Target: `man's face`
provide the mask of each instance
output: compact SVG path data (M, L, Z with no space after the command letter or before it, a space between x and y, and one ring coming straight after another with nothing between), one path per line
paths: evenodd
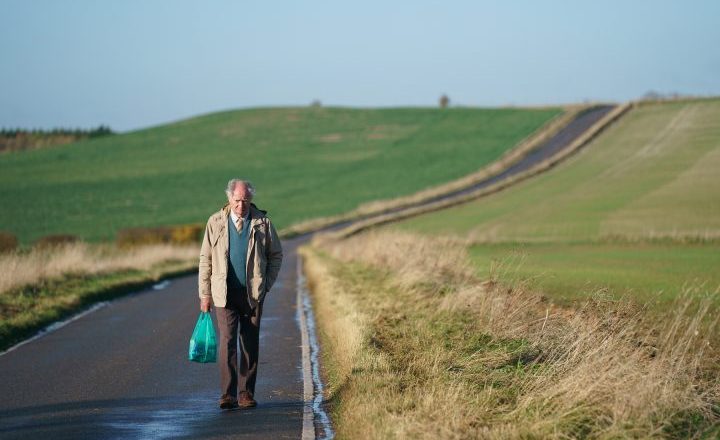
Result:
M234 189L232 193L228 198L229 203L232 210L236 215L240 217L244 217L249 210L252 197L246 186L240 184L236 184Z

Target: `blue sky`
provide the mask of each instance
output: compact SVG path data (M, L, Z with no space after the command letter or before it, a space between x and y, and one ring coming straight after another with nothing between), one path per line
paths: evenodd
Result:
M218 110L259 106L306 105L317 98L325 105L369 107L384 106L435 106L440 95L446 92L453 104L473 106L535 105L597 100L622 101L637 98L649 90L720 96L720 1L496 1L336 1L128 0L0 0L0 55L0 127L93 127L103 123L123 132Z

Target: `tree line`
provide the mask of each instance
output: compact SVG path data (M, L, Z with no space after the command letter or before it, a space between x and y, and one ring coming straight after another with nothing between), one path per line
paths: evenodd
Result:
M39 129L5 128L0 129L0 137L15 137L27 135L50 136L70 136L87 138L91 138L104 136L114 134L114 133L110 127L105 125L101 125L96 128L90 129L83 129L77 128L73 129L59 128L54 128L49 130Z
M85 139L91 139L115 134L109 126L101 125L96 128L88 129L79 129L55 128L47 130L41 129L5 128L0 129L0 152L26 150L61 145Z

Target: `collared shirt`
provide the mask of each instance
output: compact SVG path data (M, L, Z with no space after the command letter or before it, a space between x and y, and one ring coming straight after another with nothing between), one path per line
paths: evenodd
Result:
M230 216L232 221L236 228L238 227L238 222L241 218L237 216L234 211L230 210ZM247 227L249 219L249 209L248 211L244 217L242 217L243 223L243 230Z

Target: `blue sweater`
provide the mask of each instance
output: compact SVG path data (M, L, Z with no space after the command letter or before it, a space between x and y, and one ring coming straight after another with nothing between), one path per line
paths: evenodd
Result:
M229 252L229 258L227 284L229 290L246 290L246 262L249 240L249 231L250 223L248 214L248 219L243 219L243 226L241 234L238 232L229 215L228 218Z

